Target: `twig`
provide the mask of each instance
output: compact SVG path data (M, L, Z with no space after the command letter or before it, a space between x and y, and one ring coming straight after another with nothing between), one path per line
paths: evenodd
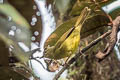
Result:
M42 59L44 56L41 57L34 57L33 55L34 55L34 53L37 51L41 52L40 48L37 48L31 51L32 54L30 58L30 63L32 59L38 62L38 63L40 63L41 65L44 69L46 69L40 60L39 60L38 59ZM32 69L32 64L30 64ZM37 59L37 58L39 58Z
M105 46L107 47L103 52L99 51L96 56L98 58L102 60L103 59L107 56L112 52L117 40L117 35L118 29L120 25L120 16L116 17L116 18L113 22L112 33L111 31L110 39L108 43L110 45Z
M36 58L32 57L31 60L33 59L34 60L41 64L41 66L45 69L46 69L42 63L41 61Z
M102 40L104 38L108 36L111 32L111 30L109 30L109 31L105 33L93 41L89 44L87 45L89 46L87 46L80 51L81 52L76 53L76 55L72 58L70 59L68 63L66 63L63 67L55 76L53 80L57 80L64 71L72 64L85 52L92 47Z

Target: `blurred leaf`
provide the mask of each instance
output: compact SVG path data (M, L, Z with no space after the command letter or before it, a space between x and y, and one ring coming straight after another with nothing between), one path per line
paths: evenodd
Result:
M0 80L30 80L26 78L18 73L14 71L8 67L0 67Z
M8 0L8 2L14 6L19 12L23 17L24 15L24 18L28 21L31 26L32 35L36 38L34 42L39 42L41 38L42 26L41 15L36 4L35 4L34 0ZM32 22L32 18L36 19L37 21L36 22ZM35 31L38 31L39 34L37 36L35 35Z
M106 24L110 21L109 20L106 16L102 15L92 15L91 17L90 15L83 25L82 29L80 35L81 33L81 38L84 38L96 32L97 30L98 32L100 28L103 28L103 25L108 25ZM58 27L48 38L45 43L44 48L48 46L48 45L51 46L55 45L55 43L59 40L62 35L75 25L75 23L78 17L75 17L65 22Z
M55 4L58 10L61 15L64 15L65 13L68 9L70 5L70 1L72 0L55 0Z
M1 24L0 31L0 39L2 39L8 46L8 48L11 44L13 47L12 52L13 50L13 52L17 57L18 58L23 62L25 62L29 60L30 53L26 53L19 45L19 42L23 42L29 49L31 45L31 35L30 30L26 27L22 27L14 22L12 21L8 21L7 19L0 17L0 26ZM13 25L16 29L14 30L12 30Z
M0 66L9 66L9 62L8 59L9 55L8 46L7 48L5 44L1 39L0 41Z
M3 3L5 4L0 4L0 12L1 12L6 15L9 17L7 18L9 18L18 24L24 27L26 27L30 28L29 24L27 22L21 14L20 15L18 11L16 11L16 10L13 6L7 3Z
M29 70L29 66L27 69L23 66L22 67L20 63L19 66L17 66L13 68L12 67L13 71L14 71L22 76L23 76L28 79L31 77L32 77L32 76L31 72L27 70L28 68ZM15 65L16 65L16 64L15 63Z

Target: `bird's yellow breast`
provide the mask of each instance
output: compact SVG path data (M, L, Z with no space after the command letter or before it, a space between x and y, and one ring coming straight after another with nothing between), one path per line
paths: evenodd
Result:
M80 28L78 27L79 28L75 28L75 29L71 34L63 43L60 47L61 48L56 49L55 53L57 54L54 54L54 56L57 60L58 59L70 56L71 54L75 53L76 49L77 50L80 40Z

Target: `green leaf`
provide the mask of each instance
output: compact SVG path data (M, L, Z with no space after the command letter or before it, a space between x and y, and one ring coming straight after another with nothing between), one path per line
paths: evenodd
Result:
M13 50L12 50L15 55L16 56L18 56L16 57L22 61L20 62L27 62L29 59L29 55L30 57L31 53L26 53L18 44L18 42L23 42L29 49L31 45L31 34L30 30L26 27L22 27L14 22L15 21L8 21L7 19L0 17L0 26L1 24L0 31L0 39L1 39L6 43L8 47L11 45L14 47ZM13 25L16 29L17 30L12 30ZM13 34L10 34L11 30Z
M13 6L8 3L3 3L5 4L0 4L0 12L1 12L9 17L11 17L12 20L23 27L27 27L30 28L29 24L27 22L24 18Z
M70 0L56 0L55 3L56 6L60 14L63 14L61 15L65 14L68 9L70 5Z
M9 47L11 45L15 48L12 50L15 55L18 58L23 62L25 62L29 60L29 56L32 54L30 52L26 53L18 44L18 42L23 42L29 49L31 45L31 35L30 26L26 20L13 6L8 3L3 3L5 4L0 4L0 26L1 24L0 31L0 37L8 46ZM11 30L14 35L13 37L13 35L9 35L9 34ZM17 30L12 30L12 28L13 27ZM11 17L11 20L9 20L9 17Z
M91 3L85 2L87 1L83 1L79 2L81 1L76 1L76 2L72 8L72 9L69 14L71 16L79 15L85 6L86 7L90 7Z
M9 3L16 8L19 13L26 19L31 26L32 36L36 37L34 38L36 39L32 42L39 42L41 39L42 25L41 15L39 11L37 6L33 0L8 0ZM32 19L33 17L37 19L37 22L36 20L35 25L31 25ZM36 30L39 34L37 36L33 33L35 33Z

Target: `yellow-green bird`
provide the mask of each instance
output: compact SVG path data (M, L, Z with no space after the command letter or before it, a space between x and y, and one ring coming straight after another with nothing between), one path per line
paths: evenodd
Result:
M87 7L85 7L81 13L75 25L61 36L59 40L58 40L54 46L50 46L48 45L49 46L45 47L44 53L44 57L52 59L61 59L67 57L71 56L70 55L74 54L77 49L79 45L80 39L80 32L83 25L83 24L88 16L90 12L90 9Z

